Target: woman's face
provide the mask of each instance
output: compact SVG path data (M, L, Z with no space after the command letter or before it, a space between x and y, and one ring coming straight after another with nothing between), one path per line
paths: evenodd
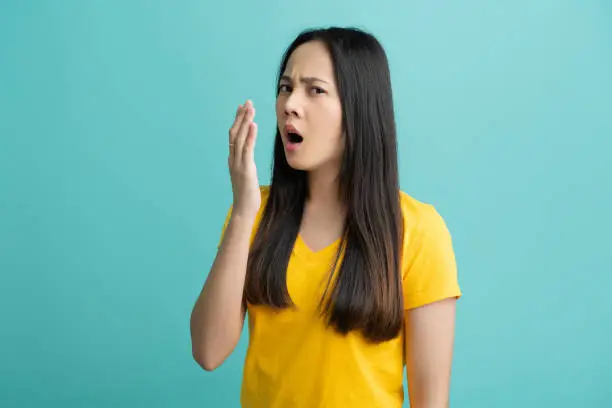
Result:
M344 148L344 138L342 124L342 108L336 85L332 60L324 44L317 41L302 44L291 54L279 84L279 90L276 105L277 123L282 139L287 160L290 166L296 169L310 171L323 167L340 167Z

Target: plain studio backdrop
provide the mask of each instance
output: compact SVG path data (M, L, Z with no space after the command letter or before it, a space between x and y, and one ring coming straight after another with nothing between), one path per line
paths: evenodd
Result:
M248 98L254 100L260 129L256 157L261 183L268 183L274 131L275 76L283 49L303 28L334 25L364 27L379 38L389 54L396 107L402 190L436 206L445 218L453 236L464 297L459 302L451 407L463 408L602 408L612 406L612 131L612 1L417 1L217 1L3 1L0 6L0 406L4 407L238 407L246 335L228 361L214 373L203 372L191 357L188 317L215 255L222 224L232 197L227 165L227 133L237 106Z

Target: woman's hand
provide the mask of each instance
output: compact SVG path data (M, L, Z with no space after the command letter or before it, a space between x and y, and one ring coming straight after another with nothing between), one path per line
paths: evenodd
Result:
M228 162L232 185L233 194L234 198L233 203L233 215L238 215L253 218L255 217L261 205L261 195L254 158L254 150L257 134L257 124L253 121L255 114L255 110L251 101L247 101L244 105L239 105L236 115L235 120L229 131L229 155Z

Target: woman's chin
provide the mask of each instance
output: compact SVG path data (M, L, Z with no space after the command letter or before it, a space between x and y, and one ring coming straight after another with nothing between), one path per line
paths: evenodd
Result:
M290 161L288 161L289 166L293 169L295 170L304 171L306 170L306 168L297 163L294 163Z
M292 169L302 171L306 171L308 170L308 166L302 160L298 160L296 157L286 156L287 162Z

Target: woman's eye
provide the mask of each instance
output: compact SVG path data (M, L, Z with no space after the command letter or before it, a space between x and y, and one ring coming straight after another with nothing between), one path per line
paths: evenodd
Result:
M325 93L325 90L321 88L317 87L312 87L312 89L311 89L313 93L317 94L321 94Z
M289 92L290 90L290 89L289 85L284 84L280 84L278 89L280 93L281 92Z

